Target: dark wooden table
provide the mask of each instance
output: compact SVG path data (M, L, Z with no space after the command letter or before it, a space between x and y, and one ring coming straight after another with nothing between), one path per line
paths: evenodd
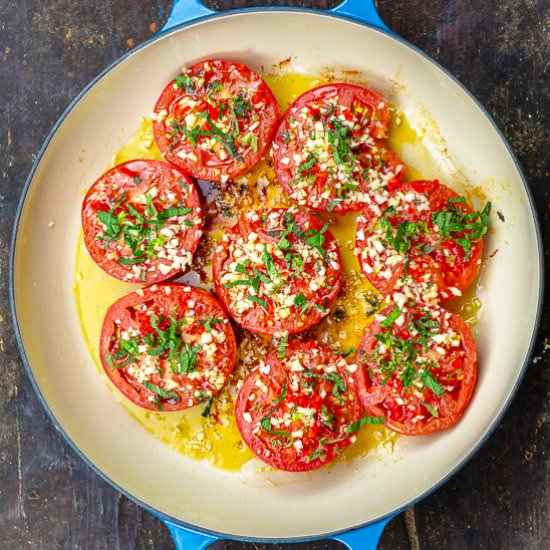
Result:
M9 242L14 212L25 177L45 136L68 103L93 76L127 50L160 30L169 12L171 0L26 0L0 0L0 348L0 547L4 549L129 549L174 548L167 530L162 523L111 488L83 464L50 424L28 382L18 355L10 322L7 279ZM549 92L548 87L550 15L546 0L431 0L379 0L379 11L389 27L436 58L468 86L494 116L518 155L535 196L548 255L550 248L550 225L548 169ZM550 333L550 304L547 300L534 358L515 400L492 438L458 475L407 514L392 520L382 538L380 549L546 549L550 548L549 374L550 354L544 340ZM278 2L271 0L262 4L287 4L322 7L338 3L320 0ZM238 0L209 2L210 7L227 8L258 4ZM322 542L288 547L307 549L337 549L339 544ZM239 549L268 547L230 542L217 544L216 548Z

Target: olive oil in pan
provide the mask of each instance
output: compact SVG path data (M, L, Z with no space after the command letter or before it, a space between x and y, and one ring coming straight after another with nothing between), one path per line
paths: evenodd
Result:
M198 406L184 411L167 413L144 410L123 397L104 376L115 396L131 415L152 434L178 451L194 459L208 459L213 466L230 471L237 471L253 456L240 437L234 418L233 397L237 381L245 376L251 364L274 348L270 339L236 328L239 341L238 362L228 388L218 395L209 408ZM204 200L205 232L194 259L193 268L179 280L212 290L210 265L213 250L221 238L224 228L233 225L238 217L252 209L289 206L293 204L276 181L270 158L266 158L246 174L225 185L199 182ZM339 351L352 353L360 341L362 332L381 305L379 295L361 272L354 253L356 212L343 216L315 213L318 217L331 224L330 229L340 245L344 270L342 290L332 307L329 315L316 327L296 337L305 340L315 338ZM89 257L81 236L77 248L74 292L83 334L99 372L103 374L98 352L99 338L104 316L109 306L117 299L135 290L140 286L121 282L104 273ZM163 160L153 138L151 119L143 118L137 131L113 157L108 168L129 160L141 158ZM375 455L381 450L391 452L397 435L382 426L365 425L358 434L357 441L343 453L341 460L351 460L360 456ZM327 81L319 77L298 73L284 73L264 77L274 92L283 111L299 94ZM419 159L418 167L428 158L428 152L402 114L394 119L389 138L389 145L399 154L406 148L408 155ZM462 299L453 301L452 310L465 318L471 324L475 323L481 304L473 284ZM422 179L422 174L409 164L409 179Z

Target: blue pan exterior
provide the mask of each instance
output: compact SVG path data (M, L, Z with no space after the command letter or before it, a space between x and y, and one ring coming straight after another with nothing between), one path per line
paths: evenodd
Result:
M117 60L103 71L83 89L81 93L72 101L49 133L37 156L25 183L15 217L11 239L10 254L9 285L10 305L16 339L25 369L38 398L56 429L80 458L98 475L118 491L164 521L170 530L179 548L202 550L218 539L231 538L245 541L271 543L291 543L333 538L343 543L349 548L375 548L379 538L387 522L404 510L425 498L444 484L468 462L495 430L509 406L523 379L535 344L537 333L533 333L521 371L507 401L485 433L460 463L435 485L406 505L370 522L355 526L351 529L302 538L265 538L235 537L228 534L201 529L164 514L142 502L110 479L89 460L64 431L50 409L36 382L24 350L15 309L14 282L14 261L18 227L25 199L33 177L44 153L61 124L87 92L111 70L159 38L195 23L208 19L225 17L206 8L196 0L187 1L193 8L192 13L174 13L179 6L177 2L164 30ZM540 283L535 326L539 325L542 308L543 292L544 257L542 247L542 237L533 198L520 165L504 135L483 106L452 74L421 50L391 32L381 21L370 2L363 0L348 0L330 12L297 8L251 8L231 11L231 13L280 11L302 13L315 13L363 24L391 37L421 55L460 86L470 97L485 115L503 141L521 176L535 223L539 257L539 276Z

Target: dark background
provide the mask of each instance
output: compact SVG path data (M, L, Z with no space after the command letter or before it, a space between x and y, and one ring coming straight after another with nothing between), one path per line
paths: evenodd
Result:
M171 0L0 0L0 453L0 548L5 549L40 548L49 549L173 549L173 545L165 525L112 489L82 463L49 422L29 384L17 352L10 321L7 278L9 241L14 212L26 175L48 131L73 97L110 62L160 29L169 13ZM550 14L546 0L379 0L379 13L391 29L430 54L457 76L486 106L504 132L518 156L535 197L548 256L550 239L548 167L548 85ZM550 549L549 381L550 354L545 346L550 324L550 304L546 304L533 360L515 400L491 439L459 474L406 515L401 515L388 524L379 549ZM286 2L266 1L262 4L333 7L337 1L303 1ZM286 547L290 550L340 549L339 543L320 542ZM227 8L259 4L235 0L206 2L212 7ZM229 542L215 545L230 550L269 547Z

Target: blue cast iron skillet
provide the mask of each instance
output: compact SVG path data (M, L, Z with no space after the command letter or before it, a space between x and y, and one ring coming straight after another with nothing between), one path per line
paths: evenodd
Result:
M141 502L104 475L81 451L64 431L50 409L38 386L24 351L15 307L14 290L14 258L18 227L23 206L31 180L50 141L63 121L77 103L99 79L128 57L129 53L110 66L93 81L76 97L63 114L48 136L37 157L26 182L16 216L12 237L10 259L10 302L18 345L29 378L43 406L57 429L62 433L73 450L101 477L119 491L164 521L173 535L178 550L198 550L206 548L217 540L227 538L223 533L208 532L165 515ZM377 29L392 36L396 40L422 54L441 71L447 72L427 56L389 30L380 18L372 0L344 0L339 6L324 13L332 17L351 20ZM132 53L164 35L192 23L212 17L220 18L225 16L207 8L198 0L175 0L170 16L161 32L137 48ZM375 549L386 523L406 508L400 508L385 517L379 518L376 522L358 526L352 530L323 535L323 539L333 539L341 542L349 549ZM533 334L529 346L529 352L524 362L521 372L507 402L486 432L485 437L471 450L460 464L436 485L406 506L410 506L429 495L433 491L443 484L463 466L479 449L499 423L522 379L537 335ZM536 228L540 261L538 267L541 284L536 315L536 327L539 323L543 293L542 288L543 259L540 230L536 218L536 213L531 195L525 179L522 174L523 184L530 202L530 207ZM317 539L311 537L300 539L261 539L261 542L300 542ZM282 9L281 8L252 8L232 11L227 13L265 11ZM512 152L508 146L509 151L521 175L521 170ZM493 124L491 117L478 102L479 107ZM291 8L291 11L301 12L314 10ZM506 143L505 137L500 134L502 141ZM247 537L240 540L252 540Z

